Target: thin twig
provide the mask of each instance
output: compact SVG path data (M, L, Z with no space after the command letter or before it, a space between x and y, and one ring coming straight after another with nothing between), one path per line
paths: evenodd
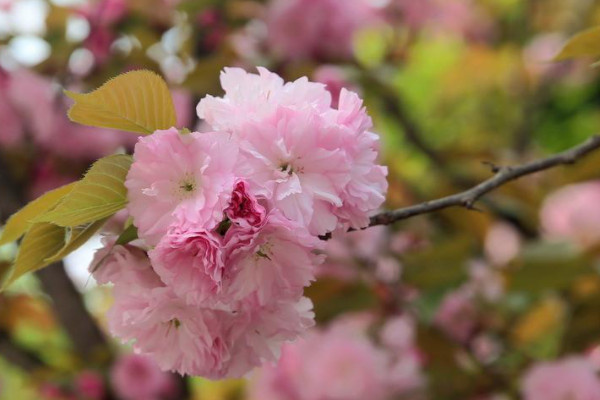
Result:
M451 207L463 207L469 209L474 209L474 205L482 196L506 183L531 174L561 165L570 165L600 147L600 136L593 136L584 143L550 157L538 160L518 166L506 167L498 167L498 172L491 178L465 191L449 196L407 207L381 213L372 217L369 226L388 225L401 220Z

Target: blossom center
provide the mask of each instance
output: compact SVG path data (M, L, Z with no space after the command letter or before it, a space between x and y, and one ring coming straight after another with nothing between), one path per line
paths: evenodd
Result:
M177 189L178 197L186 198L191 196L196 190L198 186L194 175L190 174L186 174L181 178L177 184Z
M264 258L270 261L272 260L271 258L273 254L272 248L273 246L270 242L266 242L259 247L258 251L256 251L255 255L255 259L257 262L260 258Z

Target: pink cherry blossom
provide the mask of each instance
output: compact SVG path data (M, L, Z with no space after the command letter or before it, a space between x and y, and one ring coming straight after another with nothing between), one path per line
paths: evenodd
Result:
M388 185L386 180L387 168L377 164L379 149L378 136L370 131L373 123L363 107L362 100L355 94L342 88L338 109L331 108L331 96L321 84L312 83L303 78L285 85L280 77L260 67L258 76L239 69L226 69L220 78L226 94L223 98L206 97L198 104L197 113L214 128L232 132L240 141L240 147L243 158L241 173L246 177L252 192L267 199L287 217L309 226L310 233L320 235L337 228L364 227L369 223L369 215L383 203Z
M133 290L134 288L151 289L162 285L161 281L155 273L145 252L141 249L130 244L126 245L115 245L116 237L106 237L102 239L105 246L97 250L90 266L90 271L95 279L99 284L114 283L115 285L122 286L129 290Z
M314 254L312 251L321 247L321 241L307 232L301 225L287 219L275 212L271 212L261 227L255 228L231 227L226 234L226 282L223 287L223 295L228 301L241 300L250 295L256 295L258 303L263 306L279 299L296 299L300 297L304 288L314 279L315 267L322 261L321 257Z
M270 199L273 205L282 211L285 216L308 227L312 234L323 234L336 228L337 219L331 210L336 207L342 207L343 203L340 195L350 179L350 161L343 150L344 129L337 126L327 126L322 117L310 110L294 111L287 109L280 109L272 118L256 123L248 123L245 128L245 137L240 146L246 162L247 178L252 189L259 195Z
M597 375L592 364L584 358L572 356L558 361L541 363L535 365L525 374L522 384L522 393L525 400L561 400L565 399L576 400L596 400L600 399L600 380Z
M336 209L335 213L344 227L358 228L367 226L369 222L369 214L384 203L388 185L386 178L388 168L377 164L379 145L379 137L370 131L372 123L363 106L362 100L355 93L342 89L337 113L334 113L338 124L347 127L352 134L347 134L344 145L351 166L350 179L341 196L344 205Z
M354 36L362 29L380 23L381 19L377 9L371 6L367 0L273 0L269 5L268 14L266 19L268 31L268 43L273 52L281 57L294 60L315 58L320 59L331 59L348 58L352 55L353 41Z
M240 377L247 374L252 368L261 366L266 362L275 362L280 356L282 346L286 343L294 341L314 325L313 303L306 297L302 297L294 301L278 301L262 307L256 300L243 303L240 309L236 310L237 317L234 321L230 331L234 344L228 373L228 377Z
M158 131L151 135L141 138L135 148L134 161L129 171L125 185L128 189L129 204L128 209L140 234L150 245L155 245L167 231L170 225L176 222L203 226L209 230L221 221L223 211L229 200L234 182L234 169L238 152L237 147L233 141L229 140L228 135L213 133L194 133L183 135L173 128L165 131Z
M162 371L153 360L146 356L134 354L128 354L120 357L113 366L110 372L111 382L115 392L122 400L156 400L163 399L177 390L175 383L170 375Z
M188 305L168 288L160 287L142 292L122 290L115 290L115 303L108 314L111 333L125 342L133 340L133 348L139 353L151 356L163 370L169 370L183 374L199 375L214 379L225 376L230 359L229 346L225 333L226 324L231 321L231 314L225 311L196 308Z
M221 290L225 266L224 259L222 238L217 233L196 229L184 230L175 225L161 240L155 249L149 253L156 272L166 284L173 288L176 294L191 304L201 305L211 298L215 298Z
M259 74L251 74L239 68L225 68L220 77L221 85L226 94L222 98L207 96L200 101L197 107L198 116L212 126L214 130L232 132L243 135L243 127L247 121L259 121L270 116L281 106L289 108L303 108L312 107L320 112L324 112L330 109L331 101L331 96L323 84L311 82L304 76L293 82L285 83L282 78L262 67L258 67Z

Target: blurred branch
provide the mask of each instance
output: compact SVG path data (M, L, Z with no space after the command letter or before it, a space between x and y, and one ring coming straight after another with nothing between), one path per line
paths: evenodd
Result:
M40 280L44 290L52 299L52 305L56 316L68 334L78 354L88 361L94 360L104 356L105 360L99 361L110 361L109 346L101 331L85 306L82 297L65 271L64 265L60 262L35 272Z
M31 373L46 366L45 363L34 354L20 347L20 346L13 342L8 333L4 331L0 331L0 355L9 362L19 367L27 372Z
M385 110L396 119L402 128L406 139L418 150L422 152L431 162L438 172L451 182L455 186L461 189L467 189L477 184L477 182L463 176L453 173L444 157L424 140L425 135L419 125L414 119L410 113L403 100L398 94L392 92L384 85L367 77L367 79L371 86L376 84L380 92ZM510 212L505 210L500 206L491 200L486 200L485 205L497 216L512 225L526 237L532 238L537 236L537 231L522 221L517 216Z
M600 136L593 136L585 142L568 150L549 157L518 166L511 166L501 167L492 165L492 170L495 174L493 177L465 191L453 195L407 207L381 213L372 217L369 226L388 225L398 221L452 207L463 207L469 209L475 209L474 205L481 197L495 189L509 182L534 173L562 165L569 165L574 163L579 159L600 148Z

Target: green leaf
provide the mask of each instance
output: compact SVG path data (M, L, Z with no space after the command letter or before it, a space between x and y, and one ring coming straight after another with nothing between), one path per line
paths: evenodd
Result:
M167 129L176 126L176 114L171 95L167 85L161 77L155 73L147 70L139 70L122 74L110 80L93 92L86 94L81 94L65 91L66 95L76 101L67 114L72 121L85 125L115 129L145 134L150 134L159 129Z
M600 27L596 27L584 31L574 36L568 41L560 52L554 59L556 61L560 61L580 57L595 57L600 56Z
M117 239L115 243L117 245L124 245L138 238L138 231L136 227L132 224L125 229Z
M44 260L44 262L50 263L58 261L62 259L83 245L101 228L108 219L106 218L101 220L71 229L67 228L67 237L64 246L56 253Z
M125 179L132 161L131 155L113 155L98 160L86 174L84 178L76 184L70 193L54 208L36 219L35 222L47 222L66 227L72 227L83 225L103 219L112 215L127 205L127 190L124 184Z
M13 273L7 280L5 286L13 282L24 274L38 270L50 264L47 259L55 254L62 249L65 243L65 237L64 228L48 223L35 223L25 235L20 246L19 252L15 261Z
M32 226L32 220L51 209L72 190L76 184L72 183L48 192L28 204L8 219L1 237L0 238L0 246L18 239Z

